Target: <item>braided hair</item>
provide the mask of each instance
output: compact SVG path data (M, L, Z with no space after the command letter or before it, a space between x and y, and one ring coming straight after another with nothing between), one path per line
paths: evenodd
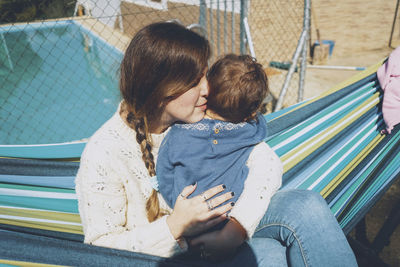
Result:
M152 142L149 129L152 123L158 120L168 102L184 93L194 86L195 82L200 80L207 65L210 54L210 46L206 39L178 24L169 22L159 22L148 25L137 32L128 46L121 64L120 72L120 89L124 105L127 111L126 120L128 124L136 133L136 141L140 146L143 160L150 176L156 175L154 157L152 153ZM160 209L157 191L153 190L151 195L146 204L147 219L151 222L166 214Z

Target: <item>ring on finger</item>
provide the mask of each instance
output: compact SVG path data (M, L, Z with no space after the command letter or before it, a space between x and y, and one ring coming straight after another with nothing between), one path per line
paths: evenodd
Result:
M210 211L214 208L213 207L211 203L211 201L206 201L209 212Z

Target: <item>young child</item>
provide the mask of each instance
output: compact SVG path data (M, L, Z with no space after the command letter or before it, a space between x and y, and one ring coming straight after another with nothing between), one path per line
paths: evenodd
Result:
M234 196L231 200L234 204L241 194L250 170L247 165L250 155L257 162L253 165L259 170L254 170L252 176L256 181L249 181L252 191L260 206L253 219L247 218L238 220L242 225L251 224L247 232L251 232L265 212L272 194L276 192L281 184L282 167L279 159L269 146L263 141L267 134L266 122L263 116L257 112L268 92L267 77L261 65L252 57L245 55L240 56L229 54L218 60L210 69L207 75L209 86L209 93L206 114L202 121L191 124L175 124L164 139L159 151L156 171L160 192L170 207L174 207L176 200L183 188L197 182L196 190L189 197L193 197L210 188L222 184L226 186L225 192L233 192ZM269 170L276 172L269 177L278 177L268 180ZM251 207L245 207L248 210L236 213L246 214ZM257 209L257 202L251 204L253 209ZM237 206L230 212L231 217L235 212ZM260 146L257 150L253 150L256 146ZM252 222L243 221L248 219ZM266 153L269 157L265 158Z

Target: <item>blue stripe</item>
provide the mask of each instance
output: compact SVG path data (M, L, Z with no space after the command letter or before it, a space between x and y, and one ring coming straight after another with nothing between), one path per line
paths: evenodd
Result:
M343 155L345 153L355 146L355 144L359 141L361 137L365 137L365 134L369 131L375 126L371 125L356 136L351 136L350 141L347 145L339 148L335 146L330 150L334 153L323 153L330 156L335 155L327 161L322 165L309 177L303 178L303 183L298 187L301 189L306 189L318 179L319 179L322 174L339 160ZM330 172L316 187L315 190L319 192L334 178L338 175L340 171L344 169L349 163L353 159L365 148L377 134L380 134L378 129L371 134L350 153L332 170ZM347 143L349 140L344 139ZM371 124L373 122L368 122Z
M16 184L31 185L61 188L70 189L74 189L75 187L74 180L76 176L33 176L13 175L0 175L0 182L12 183Z
M86 144L87 143L69 143L65 144L49 144L37 145L33 146L27 145L26 146L22 145L15 146L11 145L0 145L0 156L5 157L25 158L38 159L58 159L79 158Z
M320 132L334 124L360 105L362 104L376 92L376 88L371 87L371 85L368 85L358 91L343 99L338 102L334 105L329 106L312 116L308 119L283 133L276 137L271 139L267 142L270 146L274 146L280 143L284 139L288 138L302 129L323 118L328 116L339 107L346 105L348 102L352 101L354 97L358 97L366 93L369 93L357 101L332 117L323 121L323 122L311 129L300 137L290 143L279 149L275 151L278 155L282 155L286 153L292 149L292 147L295 147L304 142L308 139L314 137L316 133Z
M264 115L265 118L267 122L270 121L271 121L276 118L290 112L292 110L303 104L308 102L308 100L293 105L284 109L282 109L278 111Z
M74 213L78 214L78 204L76 199L53 199L33 197L15 196L10 196L0 195L0 205L14 207L41 209L50 211L54 211Z

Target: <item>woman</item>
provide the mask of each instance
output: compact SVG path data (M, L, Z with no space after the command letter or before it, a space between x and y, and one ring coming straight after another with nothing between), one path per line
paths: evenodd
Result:
M155 174L155 164L160 143L172 124L179 121L193 123L203 119L206 108L208 88L205 76L210 50L207 40L179 25L172 23L156 23L144 27L135 35L126 51L121 67L120 89L123 99L116 113L91 138L82 154L80 167L76 180L76 189L86 243L167 257L182 254L187 257L187 248L202 255L202 260L189 256L188 263L202 263L208 258L223 260L217 264L235 265L284 266L289 264L295 266L356 266L355 258L339 226L323 199L316 193L298 190L279 192L272 198L267 212L252 237L236 219L231 219L221 231L203 234L192 240L185 240L184 237L197 235L226 219L226 213L234 207L229 201L232 196L231 192L224 192L224 185L216 186L193 198L188 198L195 189L196 184L184 188L173 209L169 208L151 184ZM217 209L209 209L209 201ZM248 191L245 186L242 195ZM218 197L212 197L222 192Z

